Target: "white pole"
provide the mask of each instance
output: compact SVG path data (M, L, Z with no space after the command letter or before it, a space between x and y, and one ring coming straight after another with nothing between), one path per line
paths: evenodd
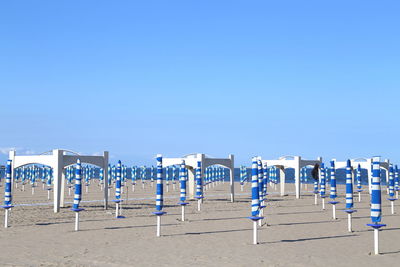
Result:
M46 190L48 191L48 198L46 199L50 200L50 190Z
M361 192L358 192L358 202L361 202Z
M23 183L22 187L22 191L25 191L25 185Z
M378 255L379 253L379 238L378 231L380 230L375 228L374 231L374 249L375 255Z
M33 186L32 189L32 195L34 195L34 191L35 191Z
M257 221L253 221L253 244L258 244L257 237Z
M159 215L157 215L157 237L160 237L161 225L161 216Z
M71 187L69 187L68 191L68 195L71 196Z
M201 211L201 199L198 199L198 211Z
M86 185L86 193L88 193L88 185Z
M394 212L394 201L391 201L391 213L393 216Z
M75 212L75 216L76 214L75 219L75 231L79 231L79 212Z
M8 222L9 210L7 209L5 209L5 228L8 228Z
M318 204L317 199L317 194L314 194L315 198L314 204L317 205Z
M333 204L333 211L332 209L333 213L333 219L336 220L336 206L337 205Z
M186 206L182 205L182 221L185 221L185 207Z
M241 192L243 192L243 185L241 185Z
M116 203L116 208L115 215L116 213L116 218L118 218L119 214L119 203Z
M325 198L322 198L322 210L325 210Z
M169 185L166 185L166 192L169 192Z
M350 213L348 213L348 232L352 232L352 214Z
M262 224L262 219L259 219L258 222L258 223L261 228ZM260 212L260 217L263 217L263 209L261 209Z
M396 192L396 199L400 198L399 197L399 194L397 190Z

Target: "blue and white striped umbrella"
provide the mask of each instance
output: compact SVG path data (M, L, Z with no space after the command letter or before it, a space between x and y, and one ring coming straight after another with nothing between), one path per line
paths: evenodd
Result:
M179 176L180 184L180 204L186 203L186 173L185 162L186 161L182 160L180 168L180 178Z
M350 160L347 160L346 173L346 209L352 209L354 204L353 203L353 188L352 177L351 164Z
M392 199L394 196L394 171L393 166L394 165L390 164L389 169L389 195Z
M372 188L371 195L371 219L373 223L377 224L382 221L381 220L381 212L382 214L381 205L381 198L380 171L380 157L373 157L373 168L372 179L371 190Z
M331 167L330 171L331 177L331 181L330 186L331 184L330 191L330 198L334 200L337 196L336 184L335 167L335 162L333 161L331 161Z
M398 167L399 166L395 165L394 170L394 177L395 187L395 191L399 191L400 187L399 189L399 174Z
M321 163L320 174L321 178L320 176L320 195L321 197L325 197L326 190L325 189L326 184L325 177L325 170L324 163Z
M268 176L268 170L267 165L268 164L264 163L263 168L263 195L265 200L266 198L267 192Z
M252 198L251 209L251 213L253 217L258 217L260 210L260 201L259 194L258 175L258 170L257 157L253 157L252 162Z
M4 190L5 195L4 206L2 207L7 208L13 207L12 206L12 188L11 184L12 168L12 161L8 159L6 167Z
M161 212L163 208L163 176L162 178L163 173L162 160L162 155L158 154L156 158L157 160L157 175L156 180L157 178L156 191L156 210L159 212Z
M75 190L73 206L73 210L79 210L79 206L81 199L82 192L81 175L82 174L81 169L81 162L78 158L76 166L75 181Z
M259 194L259 198L260 208L263 203L264 198L263 193L263 176L262 163L260 157L257 161L258 177Z
M359 192L362 191L361 175L361 167L359 163L357 169L356 174L357 188Z
M202 182L201 171L201 161L198 161L197 163L197 167L195 171L196 171L196 198L199 199L203 198Z
M116 183L115 194L116 200L120 200L121 196L121 161L119 160L117 165L116 172Z

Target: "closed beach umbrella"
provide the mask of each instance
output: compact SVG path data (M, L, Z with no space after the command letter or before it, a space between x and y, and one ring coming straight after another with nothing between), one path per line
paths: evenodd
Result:
M359 163L356 171L357 190L358 194L358 202L362 201L361 200L361 193L363 190L362 191L361 175L361 167Z
M259 174L258 159L257 157L253 157L252 162L252 195L251 210L251 214L252 216L248 218L252 220L253 220L253 244L257 244L258 243L257 236L257 221L263 218L259 216L260 214L260 207L259 186Z
M263 189L264 201L266 198L267 192L268 176L268 172L267 163L264 163L263 166Z
M195 171L196 171L196 197L198 200L198 211L202 210L201 209L201 205L203 196L202 185L201 168L201 161L198 161L197 163L197 167Z
M185 207L188 203L186 201L186 171L185 162L183 159L181 162L180 169L180 173L179 177L180 183L180 201L181 202L177 203L181 205L182 215L182 221L185 221Z
M79 229L79 212L83 210L82 208L79 208L79 206L81 199L82 192L81 175L82 174L81 167L81 162L79 158L77 161L76 167L75 180L75 190L74 197L73 206L71 210L75 212L75 231L78 231Z
M346 173L346 209L352 209L354 204L353 203L353 186L352 179L351 164L350 160L347 160Z
M157 229L156 234L158 238L161 234L161 216L167 213L163 211L163 174L162 159L162 155L158 154L156 157L157 162L156 175L156 212L152 212L157 216Z
M372 171L371 194L371 216L372 224L366 224L374 229L374 251L375 255L379 254L379 229L387 225L381 223L381 216L382 212L381 207L381 202L380 169L380 157L376 155L373 159Z
M325 207L325 200L326 194L325 196L326 190L326 185L325 174L325 170L324 163L321 164L320 173L321 178L320 183L320 196L322 200L322 208L324 211Z
M8 226L8 223L9 209L13 207L12 204L12 187L11 183L12 169L12 161L10 160L7 161L5 176L4 191L4 206L2 206L5 210L5 228L9 227Z
M395 186L394 173L394 169L392 164L390 164L389 169L389 196L388 200L391 202L391 213L394 214L394 201L396 200L395 195Z
M331 178L330 183L330 195L331 201L328 203L332 204L332 215L333 219L336 219L336 204L340 203L336 201L337 196L336 183L335 166L335 162L333 161L331 161L331 165L330 174Z
M348 215L348 231L352 233L352 213L357 211L353 209L354 204L353 199L353 185L352 176L351 161L347 159L346 172L346 209L345 211Z
M398 199L398 191L400 190L399 183L399 174L398 167L399 166L395 165L394 171L395 179L394 177L395 183L396 198Z

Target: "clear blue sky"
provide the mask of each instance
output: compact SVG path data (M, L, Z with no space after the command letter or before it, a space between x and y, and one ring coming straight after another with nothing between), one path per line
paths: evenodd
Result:
M22 152L40 152L56 148L65 148L90 154L109 149L113 161L120 159L129 164L151 164L153 155L178 156L193 152L202 152L219 157L234 153L238 164L249 164L253 154L272 159L282 155L301 155L306 158L342 159L379 154L396 162L400 161L399 137L400 57L400 1L297 1L76 1L1 1L0 8L0 91L1 106L0 147L2 152L13 146Z

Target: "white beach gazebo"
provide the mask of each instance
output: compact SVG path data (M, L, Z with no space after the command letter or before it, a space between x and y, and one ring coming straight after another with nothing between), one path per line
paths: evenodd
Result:
M102 156L80 155L77 153L69 150L59 149L54 149L54 150L37 155L16 155L16 150L11 150L9 153L9 159L12 160L12 183L14 179L14 169L25 165L34 164L40 164L49 166L53 168L54 186L54 212L56 213L60 211L60 207L64 207L65 176L64 169L69 166L76 164L78 158L83 163L95 165L103 169L103 175L105 184L108 184L108 151L104 151ZM104 190L104 206L107 210L108 202L108 190Z
M174 158L162 157L162 163L163 167L166 167L174 165L180 165L183 159L189 174L188 181L189 181L188 186L189 199L194 199L195 193L195 170L197 166L197 162L201 161L201 178L204 174L204 170L208 167L213 165L217 165L228 168L230 171L230 198L231 202L234 202L234 155L230 154L227 158L214 158L210 157L205 154L197 153L192 153L194 154L189 154L182 157Z
M275 166L279 169L280 173L280 195L283 196L285 195L285 171L284 173L285 168L293 168L295 172L295 180L296 198L300 198L300 189L301 191L300 182L300 171L302 167L309 166L313 166L317 164L321 165L322 161L322 157L319 157L315 160L310 160L302 159L301 156L283 156L278 159L274 160L262 160L262 164L267 164L267 167Z

